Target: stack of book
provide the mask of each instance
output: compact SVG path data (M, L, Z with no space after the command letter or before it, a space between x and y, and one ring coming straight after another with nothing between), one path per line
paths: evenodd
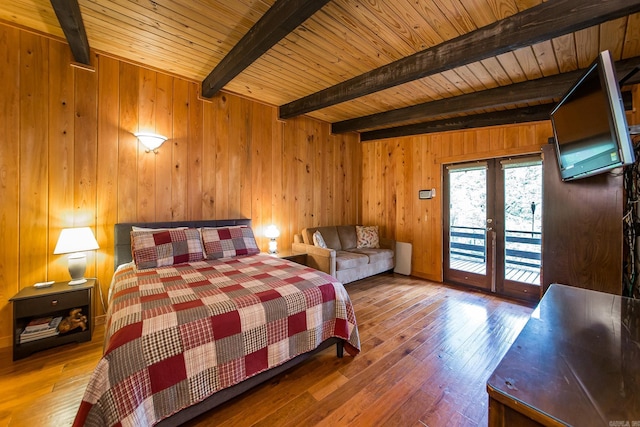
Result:
M47 317L32 319L25 327L20 336L20 343L25 343L33 341L58 335L58 326L62 320L62 316L58 317Z

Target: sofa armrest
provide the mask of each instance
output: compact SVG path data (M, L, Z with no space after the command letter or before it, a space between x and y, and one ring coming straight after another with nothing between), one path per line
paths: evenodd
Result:
M292 253L307 253L307 264L308 266L324 272L336 278L336 252L334 249L322 248L316 246L303 243L292 243Z
M396 247L396 243L395 239L380 237L379 239L379 243L381 248L390 249L394 251L395 252Z

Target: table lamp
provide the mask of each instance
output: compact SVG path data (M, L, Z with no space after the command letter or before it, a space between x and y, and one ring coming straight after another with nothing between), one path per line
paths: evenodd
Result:
M267 226L264 233L266 237L270 239L268 249L270 254L276 254L277 252L277 243L276 239L280 234L279 230L278 229L275 225L270 225L268 226Z
M78 285L86 282L84 275L86 268L86 255L84 251L100 249L91 229L88 227L80 227L78 228L67 228L62 230L54 250L54 254L70 254L68 258L68 267L71 278L69 285Z

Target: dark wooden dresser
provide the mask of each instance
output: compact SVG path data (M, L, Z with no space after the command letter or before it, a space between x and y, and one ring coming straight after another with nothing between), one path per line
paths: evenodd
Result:
M555 426L560 425L585 426L640 426L640 301L601 292L561 285L552 284L522 331L488 380L487 387L489 398L489 426Z

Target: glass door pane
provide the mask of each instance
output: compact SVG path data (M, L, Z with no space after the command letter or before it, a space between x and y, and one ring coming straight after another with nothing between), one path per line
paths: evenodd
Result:
M487 216L488 196L487 192L488 170L486 161L467 165L456 165L447 167L448 223L446 241L447 246L446 257L448 261L445 267L445 279L454 283L461 283L485 288L489 287L490 263L492 258L487 246Z
M540 285L541 250L542 207L542 161L538 158L532 161L522 160L510 162L503 162L504 184L504 280L533 285Z

